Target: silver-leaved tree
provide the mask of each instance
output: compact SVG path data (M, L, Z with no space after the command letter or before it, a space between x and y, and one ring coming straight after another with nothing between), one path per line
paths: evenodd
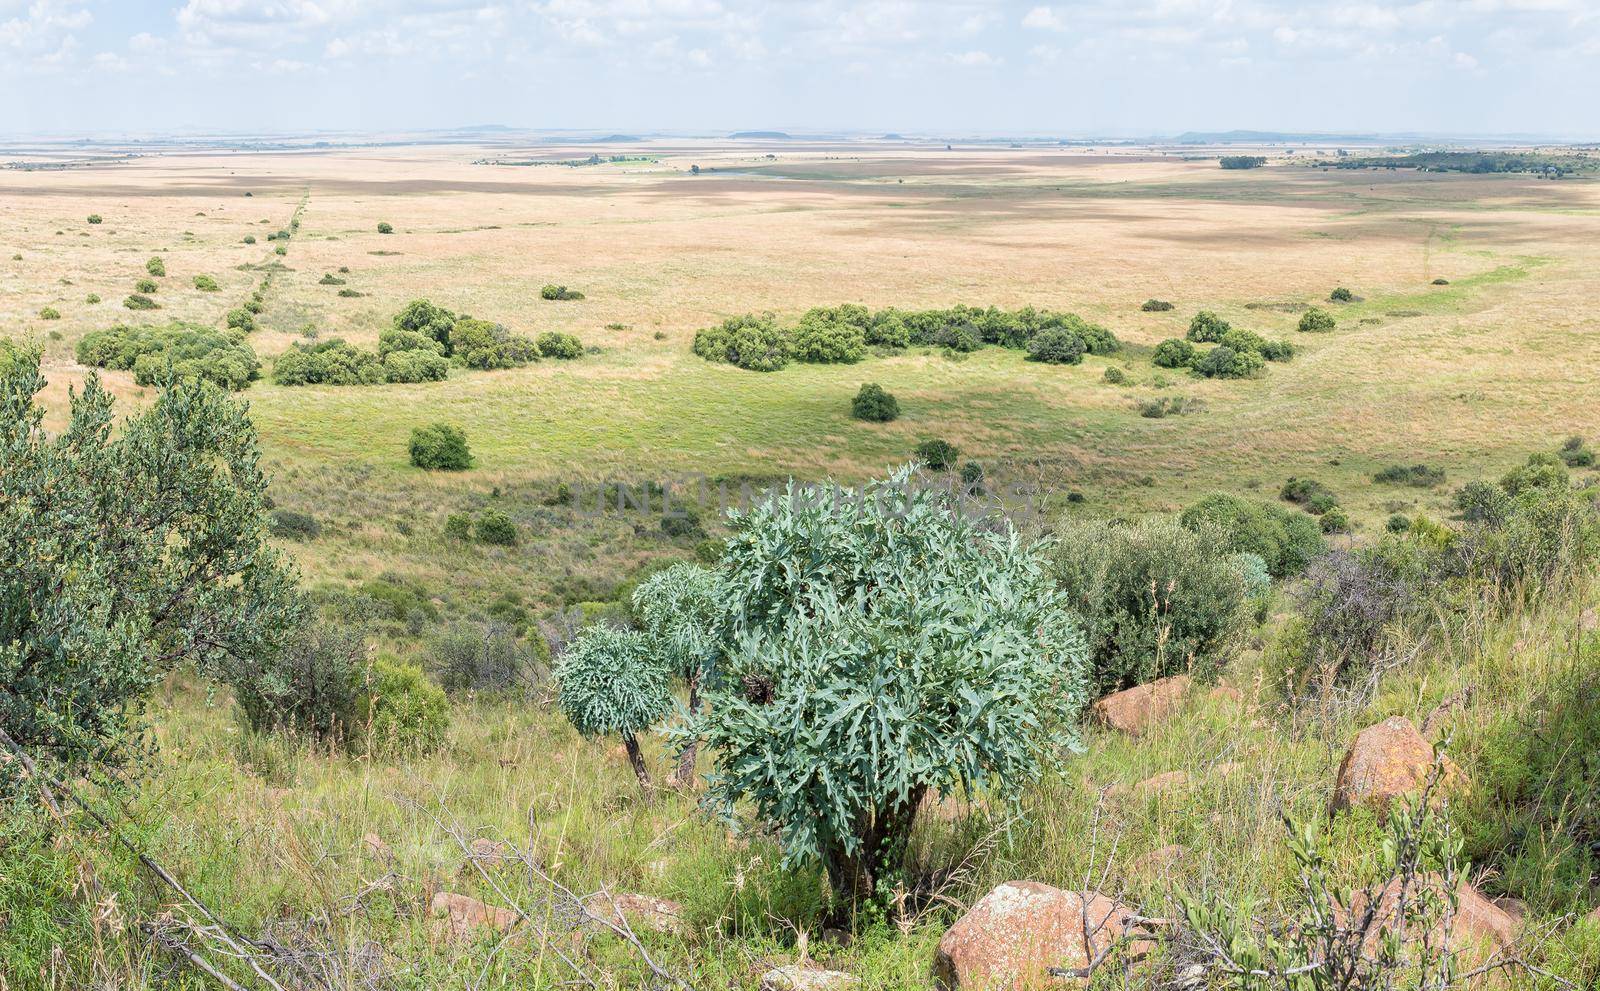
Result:
M641 786L648 788L651 780L637 738L665 717L673 706L671 671L651 650L650 641L644 634L602 623L588 626L566 649L555 673L559 684L557 703L574 727L586 737L619 735Z
M1086 643L1038 556L1007 523L970 519L952 493L919 485L907 470L859 490L795 486L734 517L723 576L730 652L707 684L707 707L690 728L716 755L709 795L727 810L744 801L778 830L789 864L824 864L840 905L888 897L919 807L927 796L979 790L998 800L1013 800L1076 742L1074 725L1087 696Z

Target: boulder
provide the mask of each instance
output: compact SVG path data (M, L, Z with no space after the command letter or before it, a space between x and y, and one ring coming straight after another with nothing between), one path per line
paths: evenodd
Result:
M838 991L856 986L860 980L853 975L842 972L804 967L798 964L774 968L763 975L759 987L761 991Z
M1457 886L1459 901L1450 934L1449 947L1474 966L1486 960L1491 953L1511 948L1521 925L1517 919L1483 895L1463 878ZM1376 924L1368 937L1373 947L1377 946L1381 928L1393 929L1398 923L1396 917L1402 882L1397 877L1380 892ZM1443 890L1444 882L1442 875L1431 873L1418 878L1412 894L1419 889ZM1351 913L1358 915L1365 911L1366 900L1358 894L1352 904ZM1419 932L1405 932L1407 942L1421 938ZM1435 937L1442 935L1442 918L1434 933Z
M1187 772L1180 770L1174 770L1157 774L1141 781L1133 787L1135 792L1144 797L1152 797L1180 790L1188 786L1190 778Z
M1048 973L1050 967L1084 968L1091 958L1125 933L1124 917L1132 912L1112 899L1092 892L1086 904L1081 894L1030 881L1011 881L998 886L983 897L942 936L935 955L934 976L937 984L948 991L1014 991L1060 983ZM1148 950L1147 943L1133 946L1135 953ZM1086 915L1090 937L1085 939Z
M1222 681L1211 689L1207 694L1208 698L1216 702L1232 704L1242 702L1244 698L1243 693L1237 688L1225 681Z
M1192 686L1191 679L1186 675L1175 675L1114 693L1095 702L1091 711L1093 717L1103 725L1136 737L1164 718L1177 708L1187 696Z
M518 914L513 910L490 905L466 895L441 891L433 895L431 902L431 913L435 920L434 937L443 940L468 938L476 929L488 928L501 932L508 932L517 924Z
M1371 807L1383 819L1396 798L1420 790L1427 781L1433 767L1434 749L1408 718L1395 716L1360 731L1352 741L1337 772L1330 812L1334 814L1358 806ZM1446 758L1440 788L1447 790L1458 787L1461 775L1456 766Z
M627 893L611 894L600 892L585 899L584 908L592 917L622 928L624 922L634 931L643 930L681 935L686 931L682 906L671 900L644 895Z

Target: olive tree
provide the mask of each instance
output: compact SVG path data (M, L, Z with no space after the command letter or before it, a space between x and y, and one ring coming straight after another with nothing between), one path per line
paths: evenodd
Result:
M47 434L36 397L45 385L37 353L10 356L0 364L0 727L38 762L65 778L124 761L139 751L142 706L150 686L173 665L191 663L212 674L231 658L267 655L282 647L302 611L293 570L266 542L265 487L256 435L245 409L216 386L191 376L170 381L150 405L117 422L111 397L92 373L70 400L70 422L60 434ZM10 763L0 761L0 790L17 784Z
M710 797L727 812L745 802L779 832L789 864L822 863L840 903L887 896L924 797L980 790L1011 801L1077 740L1073 723L1086 698L1086 642L1033 550L1004 521L986 525L964 515L958 498L905 470L858 490L791 486L731 520L735 532L724 556L730 651L708 686L706 710L693 725L716 755Z
M650 778L636 738L665 717L673 705L670 669L654 655L648 638L640 632L597 623L585 629L565 650L556 674L559 683L558 704L573 726L584 736L592 737L615 734L621 737L631 765L642 786L650 787Z

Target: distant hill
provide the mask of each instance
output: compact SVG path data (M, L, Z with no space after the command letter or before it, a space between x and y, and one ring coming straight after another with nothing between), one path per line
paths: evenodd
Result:
M779 131L741 131L729 135L730 139L790 139L792 136L787 133Z
M1223 132L1185 132L1174 139L1177 143L1194 144L1239 143L1320 142L1377 142L1385 140L1382 136L1370 134L1347 134L1257 131L1246 130L1234 130Z
M889 133L881 136L880 140L888 140L901 141L906 140L903 135L896 133Z
M620 143L637 142L641 140L638 136L623 134L613 134L595 139L596 143Z

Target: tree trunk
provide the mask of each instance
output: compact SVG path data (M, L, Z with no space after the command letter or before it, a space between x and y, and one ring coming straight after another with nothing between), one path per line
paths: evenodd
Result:
M689 742L679 756L677 766L669 782L669 786L675 789L680 789L692 786L696 773L696 764L699 741L697 737ZM699 685L698 675L688 678L688 709L691 715L698 714L700 708Z
M857 827L861 842L854 854L846 853L841 846L825 851L824 860L836 901L835 911L845 915L851 914L863 902L880 896L879 881L900 867L908 838L926 791L925 785L912 790L905 802L881 810L867 822Z
M622 740L629 760L642 788L648 791L651 786L650 777L637 741L636 737L632 735L625 735Z

